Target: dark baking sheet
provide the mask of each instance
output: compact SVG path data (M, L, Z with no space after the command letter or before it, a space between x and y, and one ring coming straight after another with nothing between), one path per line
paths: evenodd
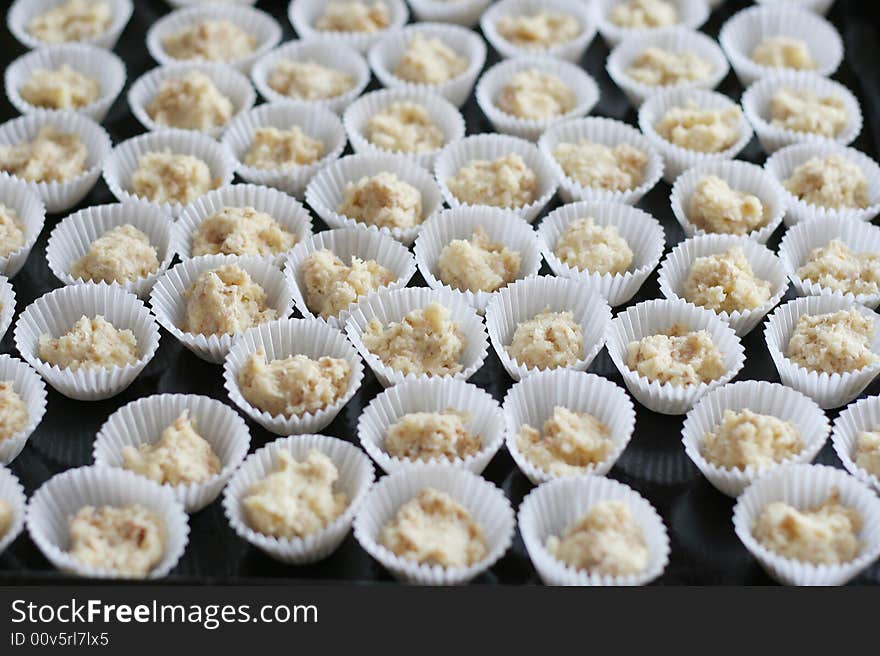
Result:
M664 518L671 540L670 562L658 584L767 584L772 582L737 539L731 525L733 501L715 490L701 475L685 454L679 438L683 418L658 415L638 405L635 436L609 475L633 487L650 500ZM163 330L161 345L153 361L127 391L109 400L90 403L70 400L49 388L48 411L20 456L10 466L30 494L49 477L68 468L90 464L93 437L110 414L133 399L157 393L176 392L208 395L229 403L222 386L221 367L201 361ZM348 536L338 551L319 564L298 567L280 564L238 538L227 525L219 500L190 518L191 532L188 550L166 581L184 583L231 583L309 580L364 583L390 581L391 577ZM829 17L844 36L847 57L836 77L858 95L867 120L855 147L876 158L878 150L880 79L877 72L879 31L872 2L838 0ZM170 8L161 0L135 0L135 12L116 49L128 67L128 84L155 65L145 48L145 31ZM68 577L54 570L24 532L0 557L0 583L61 583ZM19 312L38 296L60 285L47 267L44 247L53 226L65 215L51 215L23 270L13 280ZM600 84L602 96L593 113L635 123L635 112L604 70L608 49L598 35L581 63ZM518 584L540 583L518 534L512 547L499 562L473 583ZM368 368L362 388L324 433L356 442L355 427L360 411L382 388ZM533 487L502 448L483 475L504 489L515 507ZM779 380L758 328L744 339L748 361L737 379ZM659 219L666 230L667 251L684 237L668 206L669 185L661 181L638 205ZM103 123L115 144L144 131L127 108L124 91ZM492 350L483 367L471 380L501 400L512 383ZM702 29L714 37L727 17L750 3L739 0L727 0ZM283 27L285 41L295 37L286 16L287 2L263 0L257 6L273 15ZM463 109L469 134L492 130L472 99ZM622 379L604 350L589 369L622 385ZM3 67L25 51L3 27ZM115 201L101 180L81 207ZM250 420L253 450L276 438ZM654 273L632 303L660 296ZM719 90L738 100L742 90L732 71ZM765 156L754 139L739 157L761 164ZM880 564L876 563L854 583L880 583ZM829 443L820 453L816 462L841 466ZM0 122L17 115L4 97L0 102ZM15 353L11 328L0 346L2 353ZM867 389L864 395L880 394L880 378ZM768 243L773 249L779 242L781 228ZM490 49L487 67L499 59ZM315 216L316 231L327 227ZM410 285L425 284L417 274Z

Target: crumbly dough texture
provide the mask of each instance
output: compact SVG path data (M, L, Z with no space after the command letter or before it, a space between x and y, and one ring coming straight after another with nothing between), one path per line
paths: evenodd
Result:
M371 116L366 125L365 135L368 141L379 149L409 153L423 153L435 151L443 146L445 139L443 132L432 120L425 106L415 102L404 101L392 103L387 107Z
M811 133L830 138L840 133L846 126L849 116L842 98L832 95L821 96L809 90L796 90L788 88L781 88L772 95L770 103L770 122L774 127L801 132Z
M642 150L624 143L611 147L582 138L577 142L560 142L553 151L553 156L559 164L565 175L584 187L604 189L612 191L624 191L638 187L644 181L644 172L649 156Z
M571 366L584 357L584 337L582 327L575 321L572 311L551 311L548 307L531 318L517 324L511 342L505 349L509 356L529 369L537 368L541 370L567 367Z
M814 157L795 168L790 177L782 183L788 191L801 200L809 204L834 209L857 208L866 208L869 204L867 180L861 168L842 154L834 153L823 157Z
M705 330L690 331L684 324L674 324L667 331L648 336L628 344L625 361L626 367L651 381L677 386L696 385L713 381L721 377L726 371L722 353L714 343L709 332Z
M854 460L857 465L875 477L880 478L880 425L873 430L869 431L862 431L858 434Z
M347 391L353 367L347 360L325 356L316 360L300 354L269 361L264 350L260 347L255 353L251 354L239 372L237 378L240 390L244 398L255 407L272 415L289 417L315 413L336 403Z
M711 62L691 51L682 51L678 52L657 47L652 45L640 53L626 70L626 74L635 81L648 86L666 86L706 80L713 72L713 66Z
M721 468L743 470L750 468L757 470L775 465L800 453L804 447L798 426L792 422L782 420L774 416L756 413L748 409L736 411L725 408L721 422L703 436L702 455L709 462Z
M831 374L836 373L842 374L876 364L880 360L880 356L872 351L872 341L876 329L872 319L853 308L817 315L802 315L798 319L785 351L785 356L798 365L814 372Z
M551 536L547 539L546 548L551 555L569 567L599 575L622 576L637 574L646 568L648 561L648 548L642 529L636 521L629 507L625 502L614 500L596 502L587 512L568 527L562 537Z
M520 155L513 153L494 160L473 160L467 163L445 182L450 192L462 203L470 205L486 205L498 207L513 208L521 207L532 203L537 197L537 177L534 171L528 167Z
M356 181L347 183L342 202L337 209L338 213L359 222L379 227L394 228L409 228L421 223L423 219L421 194L417 188L401 179L394 173L384 171L372 176L365 176Z
M267 306L267 296L265 290L251 278L250 274L236 264L226 264L214 269L207 270L198 275L194 281L184 293L186 308L181 327L185 332L206 335L238 334L251 327L277 318L277 311Z
M647 29L671 26L678 22L678 15L676 7L672 4L664 0L628 0L613 7L609 17L612 23L620 27L628 29Z
M503 38L517 47L531 49L546 49L558 44L569 42L581 34L583 29L579 21L572 15L560 12L542 10L531 14L507 15L501 16L495 26L497 31Z
M299 126L294 125L289 129L281 129L269 126L265 126L256 128L251 144L244 158L244 165L263 170L290 169L314 163L324 155L324 142L306 135Z
M512 76L502 88L496 100L497 107L508 115L527 120L544 120L564 115L573 110L577 103L577 96L574 90L557 75L532 68L519 71Z
M492 242L487 232L481 227L477 227L470 239L454 239L443 248L437 262L439 278L442 282L460 291L479 291L494 292L516 279L520 269L521 255L518 251L507 248L502 242Z
M155 95L145 108L149 116L157 125L192 130L206 131L220 127L228 123L235 109L231 100L222 93L210 77L199 71L191 71L180 77L170 78L161 82Z
M354 86L354 78L346 72L322 65L313 61L295 61L287 59L281 59L269 74L267 82L270 87L277 92L290 98L310 101L327 99L335 97L347 92Z
M755 309L767 303L772 295L772 287L771 283L758 277L754 272L741 246L734 246L723 252L696 258L693 262L683 286L683 298L696 305L720 312L732 313Z
M123 224L107 231L91 243L86 253L71 265L70 274L74 279L96 282L119 283L138 280L158 271L159 265L156 248L152 246L147 235L131 224Z
M213 177L208 164L195 156L172 152L168 149L161 151L150 151L140 156L137 168L132 175L130 183L131 193L157 203L178 203L184 205L188 204L209 191L218 187L221 180Z
M516 437L516 445L522 455L536 467L554 476L562 476L583 474L594 466L604 461L611 452L613 445L609 428L594 416L588 413L575 412L562 406L555 406L551 415L544 423L541 431L527 424L521 426Z
M8 532L11 528L14 519L12 506L9 502L2 498L0 498L0 539L2 539Z
M384 440L383 448L390 456L405 460L420 461L464 459L477 454L482 448L482 442L479 435L475 435L468 427L470 414L452 409L438 412L419 412L407 413L390 426Z
M712 174L699 179L693 193L687 204L687 217L691 223L708 233L744 235L760 228L767 222L767 210L760 199L755 195L734 189L723 179Z
M45 333L38 338L38 357L45 362L63 369L78 370L110 369L135 364L139 358L137 339L130 329L118 329L101 315L89 318L84 315L76 321L68 332L57 338Z
M52 109L78 109L86 106L98 100L101 94L100 84L97 79L93 78L78 71L67 64L63 64L56 69L50 69L40 68L34 71L30 78L20 87L19 94L25 101L34 106Z
M816 63L811 54L807 43L800 39L784 35L776 35L765 38L755 46L751 53L751 57L754 62L761 65L774 68L785 68L799 70L812 70L816 69Z
M203 220L193 233L191 249L193 256L212 254L249 255L272 256L289 251L297 241L297 236L285 228L273 217L252 207L226 207Z
M401 59L394 69L392 74L403 80L418 84L435 85L443 83L456 77L463 73L468 68L468 60L458 54L448 45L438 38L426 37L420 33L416 33L409 41Z
M0 145L0 171L4 171L14 176L35 182L62 182L73 179L82 174L86 169L88 154L86 147L76 134L62 132L47 124L40 129L36 137L32 140L9 145Z
M15 391L13 381L0 381L0 442L10 438L20 431L24 429L27 424L29 416L28 407L20 395Z
M603 274L624 274L632 264L634 256L632 249L613 224L604 226L597 224L592 217L574 219L560 235L554 249L554 254L567 266L589 272Z
M880 293L880 252L857 252L851 249L840 239L834 238L826 245L812 249L805 263L797 270L797 275L803 280L808 280L822 287L845 293L874 295Z
M256 37L229 20L223 19L200 20L162 39L162 46L168 56L180 60L232 61L246 57L253 53L257 44Z
M740 125L742 118L742 112L738 106L732 106L724 110L699 108L693 101L682 107L670 107L654 127L660 137L671 143L684 149L707 153L717 153L733 146L740 137Z
M338 256L328 249L321 249L312 253L304 259L301 268L304 285L304 295L307 306L314 313L324 318L337 316L363 295L394 282L398 278L395 273L374 260L363 260L355 256L351 257L350 265L346 265Z
M390 20L390 11L386 4L380 0L365 2L360 0L346 1L335 1L327 2L326 8L315 24L315 29L322 31L353 32L375 32L388 27Z
M13 209L1 203L0 204L0 257L5 257L22 247L25 242L25 236L24 227L17 212Z
M36 16L28 23L27 30L31 36L46 43L60 43L87 40L103 34L111 25L113 14L110 3L99 0L68 0Z
M486 556L488 549L482 529L474 520L468 510L447 493L428 487L423 489L412 499L403 504L392 519L381 530L377 541L398 557L421 564L434 565L445 567L465 567L477 563Z
M339 478L339 471L331 459L317 450L311 450L302 461L298 461L289 453L281 450L277 455L276 468L264 478L252 484L243 497L241 502L248 525L260 533L287 540L299 539L323 530L346 510L350 501L343 491L334 492L334 486Z

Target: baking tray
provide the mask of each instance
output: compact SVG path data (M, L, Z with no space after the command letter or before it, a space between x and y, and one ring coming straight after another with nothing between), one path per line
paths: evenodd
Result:
M655 584L768 584L772 582L734 535L731 519L733 501L713 488L685 455L680 439L683 416L666 416L651 412L636 402L637 421L634 437L609 475L635 488L657 508L669 530L671 549L669 566ZM84 403L63 397L48 386L48 411L21 454L10 466L30 494L51 476L68 468L91 464L92 441L109 414L136 398L159 393L199 393L229 403L222 385L221 367L199 360L163 329L160 348L149 366L127 390L110 400ZM237 537L228 525L219 500L190 518L190 543L182 559L165 581L184 583L250 583L306 581L373 583L392 581L390 575L361 549L350 534L336 553L316 565L291 566L278 563ZM876 139L880 126L880 77L876 68L880 35L872 3L855 0L838 0L829 16L844 38L847 58L835 77L857 94L867 121L855 147L876 158L880 147ZM145 47L145 30L171 8L161 0L136 0L134 14L115 50L127 64L129 84L155 65ZM0 583L61 583L69 578L53 569L24 532L0 557ZM52 227L65 215L51 215L24 268L13 280L18 312L47 291L60 286L46 265L45 246ZM592 113L635 124L635 111L604 70L608 49L598 34L583 58L582 65L599 83L602 97ZM506 555L472 584L540 584L518 534ZM324 433L356 442L355 425L364 406L383 389L367 367L363 386ZM502 447L483 474L504 490L516 508L532 486ZM748 360L736 380L753 379L779 381L758 327L743 340ZM668 206L669 185L661 181L638 205L660 220L665 230L667 251L685 237ZM128 109L124 91L103 123L115 144L144 131ZM471 380L501 401L512 383L492 350L484 365ZM727 17L751 3L740 0L729 0L714 12L702 30L714 37ZM493 131L472 97L463 108L468 134ZM277 18L286 41L295 37L286 16L288 2L263 0L257 6ZM622 379L604 349L588 369L621 385ZM3 27L3 68L25 51ZM80 207L115 201L101 180ZM630 304L660 296L655 272ZM253 450L276 438L249 420ZM718 89L737 100L742 90L732 71ZM738 157L761 164L765 157L755 139ZM853 583L880 584L880 564L876 563ZM815 461L842 467L828 443ZM4 97L0 102L0 120L5 121L17 115ZM15 354L11 328L0 346L2 352ZM863 396L880 394L880 378L866 390ZM767 244L775 249L782 233L781 227ZM486 67L499 60L490 47ZM425 285L418 273L409 285ZM314 217L316 232L327 227ZM543 214L559 205L556 198ZM380 87L374 79L368 90ZM551 274L545 264L541 274ZM791 289L783 301L794 297Z

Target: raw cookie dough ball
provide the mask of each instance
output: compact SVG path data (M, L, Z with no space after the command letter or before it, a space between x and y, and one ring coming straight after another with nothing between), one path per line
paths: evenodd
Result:
M468 60L456 54L454 50L438 38L432 38L416 33L409 41L402 57L393 72L396 77L417 84L437 85L452 79L464 72L468 66Z
M258 127L255 131L250 147L244 158L244 165L263 170L290 169L314 163L324 155L324 145L320 140L314 139L305 134L298 126L293 126L289 129L285 130L272 127Z
M783 35L777 35L764 38L751 52L751 59L758 64L774 68L786 68L798 70L814 70L816 65L806 42L800 39Z
M96 79L81 73L67 64L63 64L58 68L53 70L42 68L35 70L31 76L19 89L19 93L24 100L34 106L52 109L73 110L84 107L96 101L100 96L100 84Z
M848 309L819 315L803 315L799 317L786 349L785 354L792 362L813 372L837 373L841 374L874 365L880 358L871 348L875 327L872 319L853 308Z
M220 180L213 178L208 164L195 156L175 153L167 149L162 151L150 151L140 156L137 168L132 175L130 184L132 194L157 203L175 203L186 205L213 189L219 187Z
M724 110L699 108L694 102L689 102L683 107L670 107L654 127L658 134L667 141L684 149L707 153L715 153L720 152L734 145L739 137L742 112L738 106L732 106Z
M156 248L152 246L147 235L131 224L124 224L107 231L91 243L86 254L72 264L70 274L73 278L91 282L121 283L134 281L145 277L157 271L159 266Z
M13 209L0 203L0 257L5 257L17 250L24 245L25 241L24 226L21 222L17 212Z
M38 348L38 357L45 362L63 369L77 370L81 368L89 370L102 369L110 369L135 364L139 358L137 339L130 329L118 329L100 315L90 319L84 315L76 321L67 333L57 338L45 333L39 337Z
M48 125L41 128L34 140L21 142L9 145L0 145L0 170L16 177L35 182L62 182L74 179L85 171L88 154L86 147L77 134L61 132Z
M113 14L110 3L99 0L67 0L36 16L27 24L27 32L35 38L46 43L61 43L87 40L103 34L111 25Z
M0 443L12 437L26 427L29 416L28 407L20 395L16 392L12 381L0 381ZM0 530L0 538L4 532Z
M354 79L350 74L322 65L310 60L302 62L285 59L281 59L267 77L267 84L278 93L293 99L310 101L327 99L335 97L347 92L354 86Z
M858 435L855 456L855 463L870 474L876 477L880 478L880 425L871 431L861 431Z
M620 27L627 29L646 29L670 26L678 23L678 16L676 8L673 4L664 0L629 0L615 6L610 13L610 21Z
M365 176L355 182L350 182L346 185L342 204L337 208L338 213L359 222L379 227L394 228L409 228L423 222L421 194L418 189L399 178L393 173L383 171L373 176Z
M520 155L514 153L494 160L473 160L467 163L446 181L447 188L461 203L472 205L486 205L507 208L521 207L532 203L537 195L537 178L535 172L528 167Z
M736 412L725 408L721 422L703 436L702 455L711 464L723 468L744 470L748 468L759 470L781 462L802 452L804 445L797 425L770 415L755 413L748 409Z
M644 171L649 156L643 151L627 144L619 144L613 147L591 142L583 137L578 143L560 142L553 152L553 156L559 164L565 175L584 187L604 189L612 191L624 191L636 188L644 181Z
M572 15L560 12L550 11L539 11L533 14L507 15L501 16L496 23L496 29L503 38L517 47L531 49L546 49L555 45L571 41L582 33L582 27L577 19Z
M782 87L771 96L770 107L771 125L779 128L814 134L830 138L840 133L846 125L848 118L848 113L843 100L835 95L821 96L808 90L796 90Z
M521 256L519 252L509 249L502 243L493 243L484 229L478 226L470 239L456 239L451 241L442 249L438 261L439 280L444 283L460 291L480 291L493 292L505 286L516 278L520 268Z
M327 3L325 11L315 24L315 29L322 31L355 32L372 33L386 28L390 22L390 13L386 4L380 0L365 2L359 0L349 1L333 1Z
M13 519L13 510L11 504L3 498L0 498L0 540L8 533L12 525Z
M795 168L791 176L782 183L788 191L806 203L832 209L857 208L865 208L869 204L866 178L860 167L841 154L834 153L823 157L814 157Z
M733 246L725 252L696 258L692 264L683 287L683 298L696 305L720 312L732 313L755 309L765 304L772 295L771 283L756 276L741 246Z
M803 280L808 280L822 287L843 293L851 293L855 295L880 293L880 252L867 252L857 253L851 250L843 240L835 238L824 246L813 249L805 262L797 271L797 275Z
M346 264L329 249L321 249L312 253L304 259L301 268L304 284L304 296L309 310L325 319L339 314L363 295L394 282L397 277L395 273L373 260L364 260L352 255L350 266Z
M592 217L573 220L561 234L555 246L554 253L565 265L584 271L602 274L623 274L629 269L634 256L633 251L614 225L603 226L596 224Z
M155 95L145 108L149 116L157 125L185 129L205 131L220 127L228 123L234 112L234 107L230 99L222 94L211 78L199 71L191 71L179 78L170 78L161 82Z
M584 338L581 326L577 324L571 311L555 312L547 308L525 321L518 323L510 344L504 348L509 356L529 369L536 368L541 370L572 366L584 356Z
M250 207L224 207L223 209L203 220L198 226L193 234L191 251L193 256L217 254L273 256L290 250L297 241L297 236L286 229L270 215Z
M483 448L480 436L472 433L467 426L470 414L449 409L441 412L419 412L407 413L389 427L382 447L391 457L415 461L448 460L463 459L476 454Z
M666 332L648 336L628 344L625 363L630 370L652 381L675 386L696 385L713 381L721 377L726 371L722 354L706 330L690 331L683 324L674 324Z
M523 423L516 437L516 445L523 456L535 466L547 473L556 476L576 475L584 473L607 458L613 446L609 428L591 414L575 412L561 406L555 406L552 414L544 423L541 432L529 425Z
M688 203L687 215L689 221L702 230L712 233L743 235L758 229L764 225L767 220L765 207L757 196L744 192L732 189L726 181L714 175L710 175L700 178Z
M249 56L254 52L257 42L254 36L231 21L213 19L199 21L165 37L162 41L162 47L170 57L180 60L188 60L199 59L213 61L231 61Z
M573 110L577 103L575 91L557 75L532 68L522 70L514 74L502 88L495 102L499 109L508 114L525 120L544 120L563 115Z
M713 66L711 62L690 51L677 52L653 46L647 48L637 56L626 70L626 74L635 81L645 85L654 86L665 86L705 80L712 74Z
M425 106L414 102L395 102L370 117L366 127L366 136L369 142L378 148L394 152L417 153L433 152L444 145L444 134L437 125L433 123Z
M234 264L228 264L201 273L184 293L186 308L181 328L186 332L195 334L210 335L238 334L253 326L277 318L277 311L266 306L267 296L263 288L253 280L247 271Z

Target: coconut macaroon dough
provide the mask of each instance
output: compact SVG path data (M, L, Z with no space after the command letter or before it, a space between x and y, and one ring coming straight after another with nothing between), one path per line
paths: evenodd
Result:
M24 225L22 224L17 212L13 209L0 203L0 257L4 257L17 250L25 243Z
M309 310L325 319L336 316L363 295L394 282L398 278L395 273L372 259L364 261L355 256L351 256L351 264L347 265L329 249L320 249L307 256L303 261L300 270L304 283L304 293L306 304Z
M831 95L821 96L809 90L795 90L788 88L781 88L772 95L770 102L770 111L771 125L784 129L815 134L825 137L834 137L845 127L848 119L848 113L844 102L840 97Z
M63 182L77 177L85 171L88 155L86 147L77 134L61 132L49 124L40 129L36 137L31 141L24 141L14 144L0 146L0 170L16 177L35 182Z
M510 357L530 369L535 368L543 370L571 366L584 356L584 339L582 327L576 322L571 311L554 312L546 308L526 321L518 322L510 344L504 347Z
M734 246L723 252L696 258L692 264L683 287L683 297L691 303L719 312L740 312L757 308L765 304L772 295L772 284L756 276L741 246Z
M260 348L251 355L236 376L243 397L252 405L272 415L289 417L315 413L337 402L347 389L352 370L350 363L344 359L334 358L325 356L315 360L301 354L269 361L264 350Z
M761 469L779 463L800 453L804 446L797 425L770 415L756 413L746 409L736 412L726 408L721 422L710 431L704 434L701 451L704 458L710 463L723 468L744 470L748 468Z
M518 275L522 255L517 251L509 249L502 243L492 242L488 234L482 227L477 227L470 239L453 239L442 249L437 263L440 281L460 291L480 291L493 292L513 281Z
M315 24L315 29L322 31L355 32L374 32L386 28L390 22L390 13L386 4L380 0L369 2L355 0L353 1L334 1L328 2L324 11Z
M575 412L561 406L555 406L552 414L544 423L541 431L527 424L521 426L516 437L516 446L527 460L540 469L554 476L579 475L607 458L613 446L609 428L591 414Z
M30 77L19 89L19 93L24 100L33 106L54 109L72 110L84 107L96 101L100 96L100 84L97 79L81 73L67 64L63 64L57 69L37 68Z
M402 57L393 72L397 77L413 83L433 85L440 84L456 77L465 71L468 66L468 60L456 54L454 50L440 39L426 37L420 33L416 33L409 41Z
M467 426L471 415L452 409L438 412L419 412L407 413L389 427L383 445L384 450L391 456L401 459L419 461L464 459L478 453L482 448L482 442L479 436L472 433Z
M813 508L799 509L781 501L772 502L764 508L752 526L752 534L761 545L780 556L817 565L844 564L856 558L862 546L858 537L863 521L858 511L840 503L838 490L834 489L824 503Z
M245 156L243 162L246 166L264 170L289 169L314 163L324 155L324 145L322 141L312 138L304 133L299 126L293 126L289 129L281 129L269 126L256 128L250 147Z
M13 510L11 504L6 500L0 497L0 540L8 533L12 525L13 519Z
M86 40L104 33L111 25L113 14L110 3L102 0L67 0L36 16L28 23L27 30L30 35L39 40L48 43L60 43Z
M156 124L176 128L205 131L225 125L234 114L234 106L230 99L222 94L211 78L199 71L190 71L182 77L166 79L160 83L156 94L146 107L147 113Z
M229 20L208 19L200 21L186 27L162 39L162 47L170 57L180 60L200 59L214 61L230 61L246 57L254 52L257 42L256 37Z
M228 264L202 272L183 294L186 301L186 308L181 327L185 332L204 335L238 334L253 326L277 318L276 310L266 306L267 296L265 290L256 283L247 272L236 264Z
M344 190L343 201L337 209L338 213L359 222L379 227L394 228L410 228L422 222L422 198L418 189L397 177L394 173L384 171L372 176L365 176L355 182L349 182Z
M413 498L402 505L395 515L382 529L378 537L378 542L399 557L416 563L446 567L465 567L475 564L485 557L488 550L483 531L466 508L457 502L447 493L427 486Z
M670 107L654 127L658 134L668 142L685 149L708 153L720 152L735 144L740 135L740 124L742 113L738 106L732 106L724 110L712 109L702 109L692 102L688 102L684 107Z
M251 528L263 534L283 539L299 539L322 530L343 513L349 503L347 494L332 490L339 477L339 471L330 458L316 450L311 450L302 461L297 461L288 451L278 451L276 469L249 487L241 501L247 523Z
M523 119L532 120L543 120L563 115L571 111L577 105L577 96L573 89L557 75L532 68L522 70L516 73L505 83L495 101L497 107L507 114Z
M310 60L301 62L288 59L281 59L269 74L267 80L268 85L276 92L293 99L310 101L328 99L338 96L350 90L354 85L354 79L350 74L322 65Z
M457 321L450 319L450 311L438 302L432 302L424 308L411 311L399 322L391 322L385 327L377 320L371 321L361 337L366 348L387 366L402 374L437 376L455 375L463 369L460 359L465 349L467 339Z
M159 266L156 248L152 246L147 235L131 224L124 224L107 231L91 243L86 253L71 265L70 274L73 278L91 282L121 283L137 280L157 271Z
M612 191L624 191L638 187L644 179L644 171L649 156L642 150L624 143L611 147L582 138L577 142L560 142L553 151L553 157L559 164L565 175L584 187L604 189Z
M123 468L134 472L158 483L175 486L204 483L221 471L222 463L210 445L197 431L196 421L190 417L188 411L184 411L172 424L163 430L158 441L152 444L146 443L136 446L125 446L122 450Z
M858 433L854 460L857 465L874 476L880 478L880 425L873 430L869 431L862 431Z
M118 329L100 315L90 318L84 315L76 321L68 332L57 338L45 333L39 337L37 354L40 359L49 364L63 369L80 370L110 369L135 364L139 358L137 339L130 329Z
M648 548L642 529L636 521L628 505L620 500L598 501L582 516L569 526L561 537L552 536L548 538L545 546L552 556L572 568L606 576L623 576L636 574L644 570L648 562Z
M785 352L786 357L796 364L810 371L830 374L837 373L841 374L876 364L880 358L871 348L875 327L872 318L864 315L854 308L818 315L802 315L798 319Z
M558 44L568 42L580 35L583 29L576 17L566 13L550 11L539 11L533 14L505 15L500 17L495 26L497 31L503 38L517 47L531 49L546 49Z
M696 385L713 381L721 377L726 371L722 353L714 343L709 332L705 330L690 331L684 324L675 323L665 332L647 336L639 340L630 342L627 346L625 364L629 369L651 381L677 386Z
M407 101L403 102L395 102L370 117L366 126L365 135L368 141L379 149L409 153L424 153L434 151L443 146L445 138L443 132L432 120L425 106L419 103Z
M708 233L743 235L760 228L767 222L766 210L759 198L752 194L734 189L723 179L713 174L700 178L687 205L687 217L691 223Z
M567 226L558 239L553 253L566 265L583 271L602 274L624 274L629 268L635 255L628 244L613 224L605 226L598 225L592 217L575 219Z
M107 570L132 578L144 578L162 559L166 537L166 528L162 517L157 513L137 504L121 506L84 506L71 518L69 524L70 546L69 554L74 559L85 565L103 570Z
M763 38L754 48L751 53L751 58L755 63L772 68L785 68L799 70L812 70L816 69L816 63L811 54L807 42L797 38L783 35L777 35Z
M10 438L26 426L29 415L27 405L19 394L15 391L13 381L0 381L0 442Z
M674 5L664 0L629 0L615 6L612 10L609 17L612 23L620 27L628 29L644 29L664 27L673 25L678 22L678 14Z
M201 221L193 234L191 250L193 256L212 254L247 255L273 256L287 251L295 245L298 237L286 229L273 217L252 207L226 207Z
M635 81L645 85L654 86L660 86L673 85L704 80L712 74L713 66L711 62L691 51L676 52L653 46L647 48L637 56L626 70L626 74Z
M140 156L137 169L132 174L130 184L131 192L135 195L157 203L177 203L183 205L188 204L209 191L218 187L221 180L213 177L208 164L196 156L174 153L166 149L161 151L150 151Z
M810 281L820 286L843 293L862 294L880 294L880 252L853 252L842 239L835 238L824 246L813 249L804 264L797 270L797 274L801 279Z
M473 160L468 162L446 181L447 188L461 203L472 205L485 205L508 208L522 207L534 201L537 194L537 177L534 171L528 167L519 154L513 153L494 160Z
M788 191L806 203L832 209L857 208L864 208L869 205L867 181L860 167L841 154L835 153L822 157L814 157L795 168L791 176L782 183Z

